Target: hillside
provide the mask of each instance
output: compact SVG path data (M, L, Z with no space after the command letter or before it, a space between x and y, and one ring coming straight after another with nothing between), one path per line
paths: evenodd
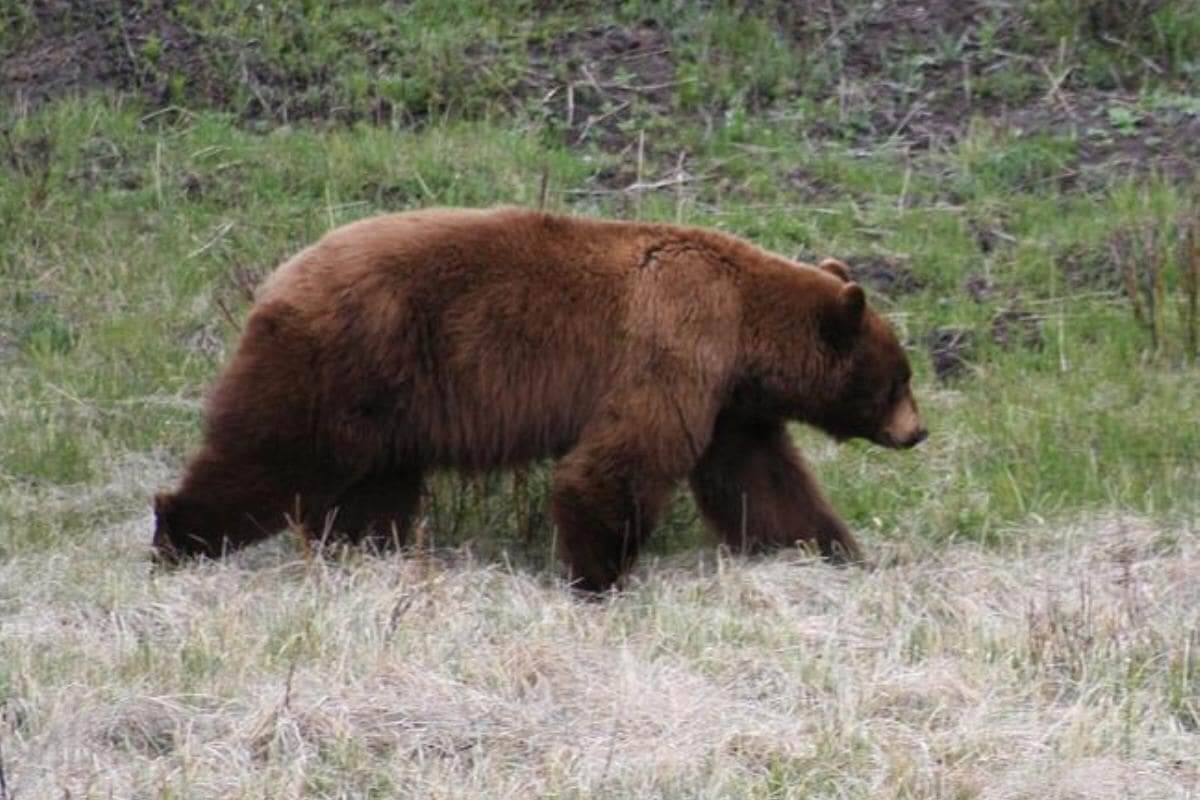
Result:
M0 776L0 799L44 797L1190 797L1200 792L1200 614L1198 362L1200 271L1200 6L1190 0L877 3L481 2L0 2ZM235 341L255 285L275 264L334 225L390 209L502 203L720 227L790 256L844 258L905 336L931 438L910 453L832 442L799 426L794 433L834 502L876 558L875 570L832 569L794 552L752 559L719 552L682 491L625 593L594 604L576 602L556 580L544 469L471 481L441 475L425 497L420 546L394 557L307 553L290 535L221 563L157 572L148 563L151 494L172 484L198 438L202 395Z

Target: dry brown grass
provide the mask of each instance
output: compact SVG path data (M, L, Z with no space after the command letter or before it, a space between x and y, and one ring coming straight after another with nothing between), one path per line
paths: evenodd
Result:
M1199 790L1200 658L1200 549L1193 531L1156 529L1140 519L1112 517L1055 530L1030 530L1024 552L1000 553L963 545L936 551L892 543L875 571L835 570L796 555L750 560L696 554L644 566L630 591L600 604L579 602L548 578L476 562L468 555L297 562L279 545L170 574L151 575L144 554L148 518L119 525L72 549L14 558L0 567L0 679L7 684L2 743L11 797L542 797L1194 797Z

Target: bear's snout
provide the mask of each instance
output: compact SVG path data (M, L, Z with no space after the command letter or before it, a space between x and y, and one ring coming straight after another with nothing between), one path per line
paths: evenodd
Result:
M885 430L870 438L874 443L890 449L910 449L916 446L928 438L928 431L925 427L921 426L904 435L897 435Z
M906 392L899 402L893 407L876 441L884 446L899 449L907 449L915 446L928 437L928 430L924 425L911 394Z

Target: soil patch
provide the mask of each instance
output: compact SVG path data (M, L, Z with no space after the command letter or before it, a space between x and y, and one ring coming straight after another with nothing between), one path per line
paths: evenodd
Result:
M845 199L849 194L846 189L803 167L795 167L786 176L789 185L795 188L802 199L807 202L835 202Z
M967 295L976 303L983 303L992 299L997 292L997 286L993 278L980 274L975 274L970 276L964 281L963 288Z
M360 58L374 71L407 73L411 49L395 42L387 31L362 30L332 31L328 34L341 40L329 62L269 51L260 39L237 36L220 31L202 31L190 26L185 7L167 0L138 2L94 3L89 0L43 0L35 5L27 34L8 52L0 53L0 99L37 106L54 98L97 89L139 97L151 108L160 110L176 106L209 107L231 111L243 122L261 123L263 127L297 120L351 122L366 119L379 123L392 120L393 112L415 123L443 110L449 101L440 80L451 84L462 79L462 70L475 69L490 75L495 55L477 43L464 43L454 70L435 72L423 95L419 91L402 110L380 95L373 83L362 96L353 95L340 80L347 69L363 69ZM483 104L494 99L484 91L466 101Z
M975 337L971 329L955 326L945 326L933 329L926 337L926 344L930 352L931 361L936 377L945 382L967 375L970 371L970 361L973 356L975 347Z
M1121 291L1123 284L1121 272L1107 244L1080 243L1070 246L1058 255L1056 260L1059 268L1069 286L1076 290Z
M154 105L170 104L171 76L186 80L200 94L211 94L218 85L214 72L202 55L202 41L171 16L164 2L101 4L83 0L46 0L33 4L34 30L21 45L0 59L0 94L38 104L61 95L92 88L106 88L137 93Z
M847 123L834 131L814 125L813 134L846 136L848 128L862 147L887 137L918 151L948 145L963 137L973 116L989 118L1001 129L1075 136L1079 140L1078 165L1063 178L1067 190L1080 173L1112 168L1160 173L1179 180L1191 180L1200 161L1200 108L1189 98L1151 110L1143 108L1135 91L1082 87L1069 72L1056 87L1043 74L1050 58L1021 53L1020 30L1030 24L1022 13L982 0L932 0L918 4L876 4L865 9L852 3L802 2L786 23L798 48L811 48L816 40L841 54L837 85L825 88L825 98L836 97ZM1121 40L1142 28L1135 22L1153 11L1153 4L1143 4L1120 20L1092 13L1087 34L1105 41ZM1162 68L1143 59L1142 70L1158 72ZM991 43L985 49L979 35L986 26Z
M986 95L973 95L967 90L973 75L992 69L997 58L984 58L976 32L997 13L986 0L931 0L918 4L877 4L863 8L862 4L807 2L793 13L789 28L798 48L810 49L819 41L822 49L839 52L837 82L828 81L825 98L836 98L846 124L836 132L844 136L848 127L862 144L885 138L902 140L913 150L925 149L958 137L973 113L989 114L1001 101Z
M1044 346L1044 338L1042 328L1042 318L1019 307L1011 307L995 313L991 322L991 337L993 342L1001 348L1010 349L1018 347L1039 350Z
M230 109L243 120L391 120L396 114L415 122L453 100L455 86L441 86L436 75L427 96L414 97L403 109L370 89L365 97L349 98L337 82L340 65L281 59L264 52L256 41L204 34L189 27L169 0L134 3L95 4L87 0L45 0L35 5L27 36L0 57L0 98L38 105L54 98L95 88L136 95L155 108L184 104ZM562 125L568 142L597 141L606 150L627 145L628 137L620 127L636 113L669 113L673 104L675 69L667 30L652 20L626 26L608 25L570 32L548 42L529 42L530 66L523 71L498 69L497 54L478 42L464 44L458 66L487 75L504 101L514 107L533 101L550 123ZM362 49L372 69L404 72L408 51L378 32L355 32L349 47ZM451 82L463 78L457 73L444 79ZM455 108L460 113L471 113L472 108Z
M915 274L905 262L897 257L874 255L853 257L848 260L852 278L877 294L890 298L894 298L918 292L925 288L925 281Z
M528 89L541 93L543 113L563 127L565 138L571 143L595 141L608 151L627 146L628 137L620 128L636 111L653 110L657 113L667 113L673 102L675 67L667 32L651 19L631 26L606 25L569 33L549 43L530 45L531 65L526 82Z
M1169 250L1177 240L1176 235L1150 227L1124 226L1113 230L1103 241L1074 244L1058 254L1056 261L1067 282L1073 289L1099 291L1129 294L1131 282L1141 289L1153 265L1161 265L1169 259Z
M964 326L943 326L932 329L924 338L924 344L928 348L934 373L939 381L948 382L965 377L972 372L980 339L975 330ZM992 343L1006 350L1021 348L1040 350L1045 345L1041 317L1014 305L997 312L992 318L988 334Z
M416 123L443 110L470 116L494 105L534 110L570 144L593 142L612 153L630 146L631 132L642 118L676 116L676 63L668 20L595 26L525 43L528 67L514 66L483 42L465 42L452 70L433 76L425 94L402 100L377 95L375 86L352 98L338 82L344 65L283 58L263 51L261 43L195 30L171 0L96 4L87 0L41 0L31 5L28 30L0 58L0 100L39 104L55 97L96 88L140 96L152 109L183 105L223 108L262 126L292 120L405 120ZM808 60L813 74L796 85L808 100L836 100L837 114L819 115L805 128L808 136L850 138L867 148L887 139L916 152L945 146L963 137L973 116L987 117L999 130L1072 136L1078 141L1077 158L1058 178L1065 190L1081 179L1103 181L1112 169L1161 173L1181 181L1195 177L1200 159L1200 108L1190 96L1151 102L1131 91L1082 88L1068 77L1054 87L1042 73L1046 57L1020 53L1022 29L1030 23L1017 10L985 0L930 0L916 5L803 1L776 5L776 23ZM351 31L343 44L376 71L405 73L410 50L380 31ZM787 177L807 200L820 201L837 191L801 171ZM492 88L464 99L460 82L484 75ZM1097 19L1099 33L1121 21ZM648 137L650 150L662 137Z
M1011 110L998 117L998 124L1014 132L1052 134L1076 139L1078 143L1076 173L1063 175L1064 189L1073 188L1079 177L1105 179L1114 170L1158 173L1176 180L1185 181L1195 176L1200 155L1200 104L1183 102L1173 105L1167 102L1152 111L1146 108L1137 96L1127 92L1090 90L1076 93L1063 93L1019 109Z

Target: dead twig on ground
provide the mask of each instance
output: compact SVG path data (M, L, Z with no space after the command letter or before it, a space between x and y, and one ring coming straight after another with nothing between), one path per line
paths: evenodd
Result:
M218 296L214 300L215 304L220 312L224 320L231 328L236 333L241 333L241 327L232 313L224 299Z
M1185 240L1185 251L1183 259L1183 284L1185 293L1188 358L1192 363L1196 363L1200 346L1200 216L1196 216L1189 224Z
M227 221L220 226L215 234L206 242L201 246L189 253L186 257L188 259L196 258L206 252L222 240L234 226L234 221Z
M647 182L635 182L619 189L575 189L567 190L567 194L578 195L601 196L621 194L629 194L672 187L682 183L690 183L699 181L708 180L710 176L704 175L691 175L687 173L660 180Z
M547 205L549 190L549 186L550 170L548 165L544 165L541 174L540 181L538 207L538 211L544 211Z
M576 143L581 142L586 138L592 127L627 108L631 105L630 101L624 101L612 109L598 116L589 116L582 130L576 139Z

